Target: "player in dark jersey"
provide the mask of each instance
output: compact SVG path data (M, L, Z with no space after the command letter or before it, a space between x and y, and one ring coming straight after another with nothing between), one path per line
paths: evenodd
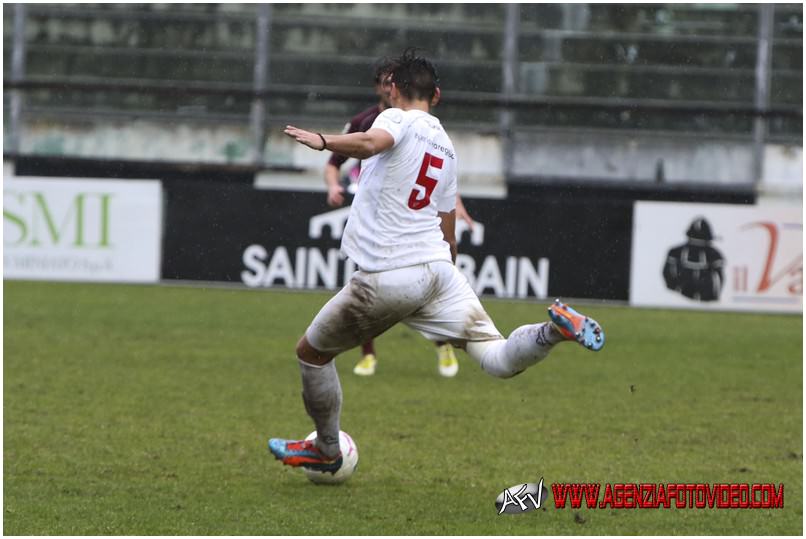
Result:
M382 59L376 63L374 70L374 82L375 92L379 99L378 104L368 108L353 117L343 129L342 134L368 131L379 114L389 106L389 86L386 80L394 66L390 60ZM349 194L354 194L357 187L360 168L360 161L350 168L346 180L342 181L340 169L348 161L348 157L333 152L325 168L324 177L327 189L327 203L332 207L341 207L345 202L345 190ZM454 377L458 371L458 361L450 343L437 341L438 370L443 377ZM374 342L370 340L362 345L362 358L356 365L353 372L358 375L367 376L374 374L377 362L374 346ZM456 217L465 220L472 229L473 223L460 198L457 194Z
M355 164L348 173L348 180L343 182L340 173L340 169L349 158L333 152L325 168L325 181L328 191L327 203L332 207L339 207L345 203L344 191L355 193L349 186L357 186L358 173L360 169L360 162ZM378 75L376 75L376 92L379 96L381 102L365 110L353 117L343 130L343 134L367 131L372 125L377 116L388 106L384 100L382 84L377 82Z

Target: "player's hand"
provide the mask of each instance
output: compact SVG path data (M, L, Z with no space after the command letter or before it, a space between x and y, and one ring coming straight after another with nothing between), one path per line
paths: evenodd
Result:
M298 142L315 150L323 150L323 141L319 134L301 129L287 124L284 133Z
M329 206L334 207L339 207L343 205L344 201L344 188L340 185L334 185L330 187L329 186L328 191L327 202Z
M468 226L471 231L473 230L474 226L474 222L473 220L467 211L463 203L461 203L461 199L457 199L457 203L455 211L456 218L463 220Z

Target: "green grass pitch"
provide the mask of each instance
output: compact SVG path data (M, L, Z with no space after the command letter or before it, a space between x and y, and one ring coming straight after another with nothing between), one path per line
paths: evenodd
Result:
M334 487L311 485L300 471L281 466L266 452L267 437L303 437L313 430L300 398L300 377L293 350L297 339L329 294L204 288L4 282L4 533L13 535L80 534L179 535L464 534L482 535L605 534L802 534L803 495L802 317L649 310L594 304L582 309L604 324L609 344L597 355L571 344L560 345L546 361L511 380L492 379L462 352L460 372L454 380L438 377L433 345L400 325L378 339L379 367L374 378L352 376L357 350L337 359L344 391L342 425L360 447L360 467L348 483ZM726 509L555 509L550 494L546 511L497 516L494 501L505 487L542 478L547 482L769 482L785 484L785 508L772 510ZM502 333L545 317L545 303L484 301Z

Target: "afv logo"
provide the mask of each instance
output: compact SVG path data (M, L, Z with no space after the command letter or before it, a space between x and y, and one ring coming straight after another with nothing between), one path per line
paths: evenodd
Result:
M526 483L513 486L506 489L496 497L495 505L499 515L503 513L514 514L519 514L524 513L541 508L543 503L547 499L548 492L543 483L542 477L538 483Z

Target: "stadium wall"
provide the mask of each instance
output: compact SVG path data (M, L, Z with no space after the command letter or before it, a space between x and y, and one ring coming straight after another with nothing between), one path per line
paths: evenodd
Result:
M621 181L677 184L685 182L707 185L753 185L754 144L750 140L676 136L665 133L623 133L604 131L555 128L520 130L512 142L512 176L527 177L535 174L593 181ZM87 120L83 115L80 119L27 120L20 153L25 155L138 161L177 161L212 164L249 166L256 159L248 126L243 124L179 121L169 126L145 119ZM450 132L462 164L461 181L466 191L485 196L506 193L502 142L497 133L478 133L457 128ZM759 185L763 190L794 196L802 193L802 147L798 144L768 144L764 146L764 165ZM329 156L308 151L295 144L277 128L268 133L264 151L267 166L298 169L297 181L321 186L321 170ZM315 131L330 132L341 129L341 125L324 124L308 126Z

